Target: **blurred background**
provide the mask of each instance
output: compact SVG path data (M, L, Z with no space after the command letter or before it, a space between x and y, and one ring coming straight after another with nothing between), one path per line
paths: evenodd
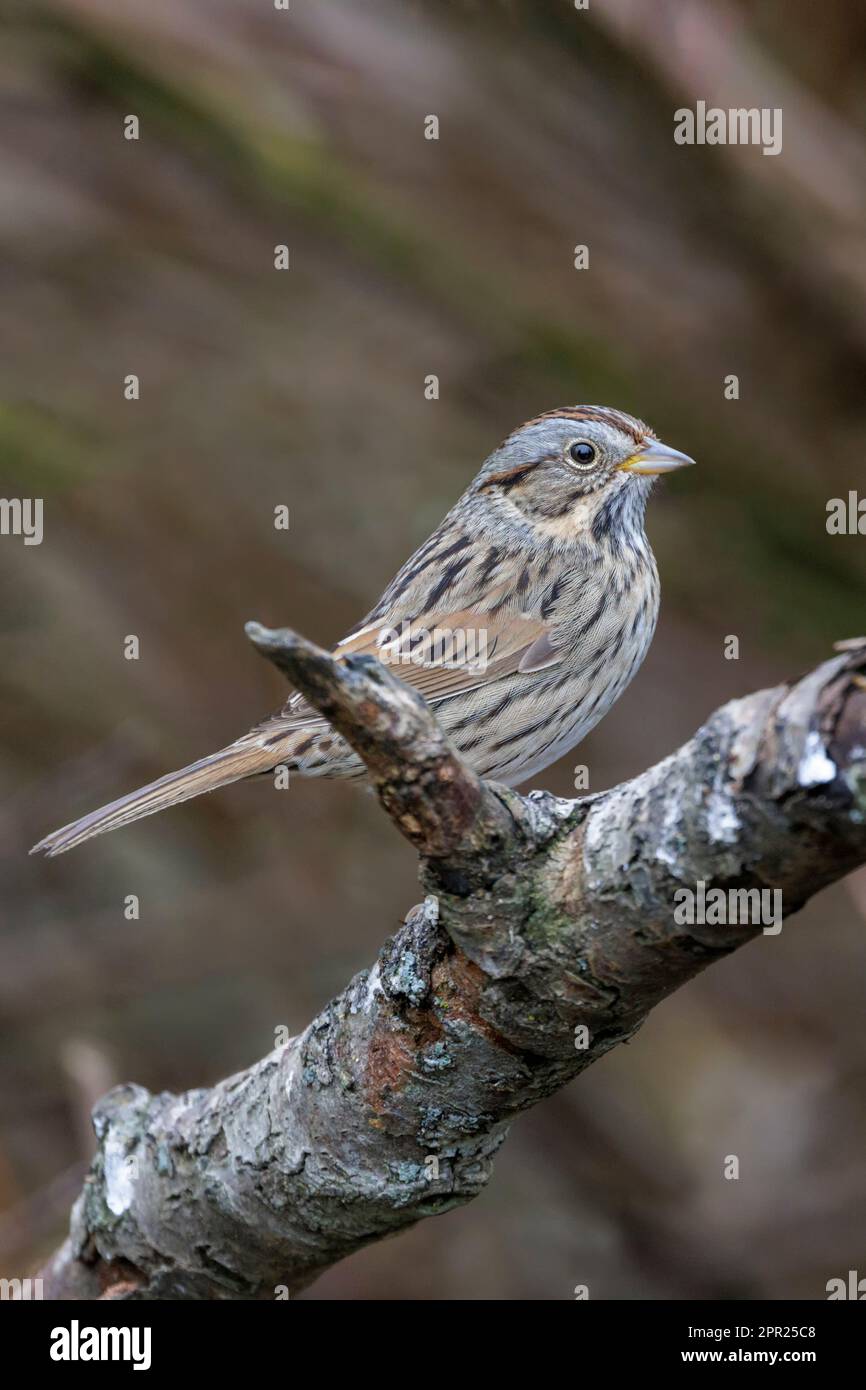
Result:
M582 13L568 0L293 1L287 14L267 0L3 0L0 268L0 496L44 498L44 544L0 537L0 874L0 1276L24 1276L60 1241L91 1149L88 1109L116 1081L177 1090L210 1083L268 1052L281 1025L296 1033L376 952L418 897L415 858L368 796L335 783L234 786L49 862L26 855L44 832L233 738L283 701L283 684L243 638L245 619L292 625L324 644L339 639L451 505L484 458L520 420L560 404L597 401L636 413L701 464L657 491L648 519L664 588L659 633L640 677L580 751L536 780L568 796L576 760L588 764L593 792L639 772L680 744L724 700L793 676L866 627L864 537L826 534L826 501L866 486L866 11L843 0L694 0L596 0ZM866 1268L865 875L824 893L783 931L737 953L661 1006L635 1040L517 1123L479 1200L343 1262L304 1298L567 1299L584 1282L594 1298L823 1298L827 1279ZM675 145L673 111L696 103L783 108L783 150ZM275 245L290 247L290 271L274 270ZM126 374L140 376L140 400L124 400ZM722 1178L728 1154L740 1157L740 1181ZM139 141L123 139L126 115L139 116ZM574 270L575 245L589 246L589 269ZM291 508L287 533L272 524L277 505ZM140 660L123 658L129 634L140 638ZM726 636L739 636L739 660L724 659ZM439 116L439 141L423 138L429 114ZM439 376L439 400L424 399L427 375ZM126 895L139 896L139 920L124 916ZM724 398L728 375L739 376L739 400Z

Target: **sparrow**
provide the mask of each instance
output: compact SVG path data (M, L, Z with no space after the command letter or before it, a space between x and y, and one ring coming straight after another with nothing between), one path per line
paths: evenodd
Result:
M659 607L659 573L644 527L645 507L655 478L695 461L661 442L645 423L613 408L583 405L550 411L521 425L493 452L442 523L405 563L365 619L332 650L337 659L365 652L388 664L426 700L456 749L481 776L514 786L532 777L577 745L614 704L643 662L654 633ZM364 763L297 692L280 709L234 742L51 833L31 850L57 856L89 839L235 781L281 768L307 776L363 778Z

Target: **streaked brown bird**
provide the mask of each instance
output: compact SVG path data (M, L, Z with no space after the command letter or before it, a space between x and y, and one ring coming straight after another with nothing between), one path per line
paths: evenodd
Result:
M661 443L644 423L616 410L588 405L553 410L517 428L492 455L432 536L406 562L367 617L334 650L338 656L365 652L399 664L398 674L425 697L458 750L481 775L512 785L531 777L580 742L612 706L642 663L654 633L659 603L658 572L644 529L645 506L655 477L694 461ZM123 797L50 834L32 850L60 854L96 836L226 784L282 766L306 776L363 777L363 763L297 693L279 711L228 746Z

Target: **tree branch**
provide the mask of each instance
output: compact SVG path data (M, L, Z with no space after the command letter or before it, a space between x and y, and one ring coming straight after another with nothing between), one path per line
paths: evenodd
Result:
M682 893L706 891L779 893L786 918L819 889L866 860L866 639L838 645L839 654L799 681L732 702L718 711L678 752L631 781L597 796L567 802L539 792L526 797L480 780L456 755L423 700L370 657L339 661L292 633L249 626L250 637L363 758L384 810L419 852L426 898L377 958L298 1038L210 1090L155 1096L131 1084L114 1090L94 1110L98 1154L73 1213L69 1239L44 1270L46 1297L272 1298L278 1285L297 1292L325 1268L365 1244L470 1199L483 1187L513 1115L544 1098L639 1028L652 1006L712 962L764 930L767 918L723 923L683 920Z

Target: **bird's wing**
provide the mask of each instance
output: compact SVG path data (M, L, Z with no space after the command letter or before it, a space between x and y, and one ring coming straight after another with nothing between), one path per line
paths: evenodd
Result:
M340 659L357 655L373 655L433 705L512 674L529 674L556 665L563 657L552 644L549 624L539 617L501 610L491 614L467 609L428 617L425 625L397 622L393 627L378 620L351 634L334 648L334 655ZM299 693L289 699L276 719L302 725L321 721L321 717Z
M427 626L386 627L377 621L339 644L334 653L340 657L359 654L373 654L431 703L449 698L518 671L528 673L556 663L562 656L551 645L549 625L541 618L513 612L481 613L468 610L437 614L427 620Z

